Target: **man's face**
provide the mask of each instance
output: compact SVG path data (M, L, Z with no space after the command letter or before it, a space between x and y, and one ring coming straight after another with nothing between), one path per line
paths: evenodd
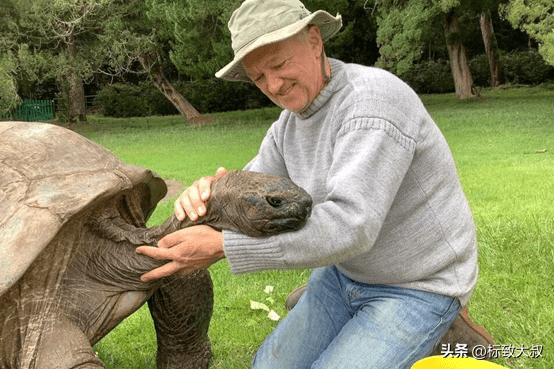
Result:
M292 37L280 42L260 47L247 54L243 61L243 65L249 78L254 81L258 88L277 105L293 112L301 112L315 99L324 85L321 70L321 63L322 43L318 27L310 27L307 37Z

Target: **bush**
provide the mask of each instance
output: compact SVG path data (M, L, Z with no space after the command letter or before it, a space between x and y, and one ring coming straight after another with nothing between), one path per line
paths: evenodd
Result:
M71 105L69 93L70 87L68 82L65 81L61 84L61 88L60 92L56 94L55 103L56 104L54 108L56 117L58 122L63 124L70 123L70 103Z
M537 51L532 50L528 51L515 51L507 53L500 53L500 63L501 73L504 77L504 82L514 84L537 85L550 80L554 80L554 68L546 63L541 55ZM478 86L487 87L490 85L490 75L488 57L484 54L476 57L470 61L470 67L473 76L474 84Z
M237 82L233 82L215 79L186 83L178 83L175 87L200 113L209 113L229 111L244 110L272 106L272 102L253 84Z
M545 82L554 81L554 67L547 64L538 52L532 50L530 51L516 51L508 53L500 53L500 61L501 73L505 79L505 83L515 84L538 85ZM410 71L399 76L414 89L417 93L440 93L453 92L455 89L449 62L444 60L439 60L435 61L423 61L414 65ZM484 87L490 86L490 72L488 59L486 55L482 54L477 56L468 62L473 77L474 85Z
M213 79L187 83L181 82L174 83L173 87L193 106L202 114L217 112L254 109L273 105L271 101L253 84L226 81ZM104 116L121 117L159 115L169 115L178 114L177 110L161 92L150 82L145 82L138 85L124 84L114 84L105 86L98 94L97 99L103 110Z
M433 93L445 93L455 91L455 88L450 65L448 61L443 60L431 61L423 61L418 64L414 65L410 71L399 76L418 93L424 93L428 94Z
M273 106L273 104L254 84L226 81L218 79L211 79L188 83L180 82L174 83L174 87L183 95L185 99L202 114L228 111L245 110ZM172 115L178 113L176 109L162 93L150 82L144 82L137 85L127 84L114 84L105 86L98 94L97 99L101 106L105 116L120 117L130 117L156 115ZM505 78L507 83L537 85L541 83L554 80L554 67L547 64L537 51L515 51L500 54L501 71ZM408 72L399 76L418 93L447 93L455 90L450 64L447 60L437 60L435 61L423 61L416 65ZM490 74L487 56L483 54L476 57L469 62L475 86L489 87Z
M554 80L554 67L547 64L539 53L533 49L529 51L518 51L502 54L500 58L501 67L506 77L506 81L513 84L518 84L537 85L550 80Z
M146 116L151 115L151 108L147 102L148 91L149 87L144 83L139 85L121 84L106 85L97 95L97 100L100 104L104 115L114 117L129 117Z
M491 78L490 75L490 68L488 58L486 54L481 54L469 61L469 67L471 71L473 79L474 85L482 87L489 87Z
M144 101L144 105L148 108L148 116L157 115L173 115L178 114L178 111L172 103L155 87L153 83L149 82L144 82L139 85L141 88L142 93L142 97Z

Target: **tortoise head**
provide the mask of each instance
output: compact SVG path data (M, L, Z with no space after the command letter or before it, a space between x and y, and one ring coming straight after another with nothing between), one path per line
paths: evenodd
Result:
M237 231L250 236L266 236L284 232L296 230L302 227L311 213L312 199L308 193L288 179L266 174L242 171L234 171L218 179L212 184L210 200L207 205L206 224L218 229L225 229Z

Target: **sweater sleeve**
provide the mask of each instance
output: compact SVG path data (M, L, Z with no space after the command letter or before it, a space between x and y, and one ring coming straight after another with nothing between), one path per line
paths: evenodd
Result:
M390 122L380 118L358 117L345 122L337 132L333 153L332 163L325 183L327 196L323 201L313 207L312 214L305 226L300 230L273 236L257 238L250 237L234 232L224 231L224 249L233 274L265 269L274 269L311 268L338 263L368 252L377 238L387 214L412 160L415 149L415 141L404 135Z

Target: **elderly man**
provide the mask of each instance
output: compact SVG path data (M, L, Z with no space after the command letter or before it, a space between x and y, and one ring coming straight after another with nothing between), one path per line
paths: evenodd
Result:
M261 346L253 362L255 368L409 368L414 362L428 355L467 302L476 283L478 271L475 230L472 215L458 179L454 162L446 141L416 94L403 82L386 71L342 62L325 56L323 44L341 28L341 18L320 10L310 14L298 0L245 0L228 21L235 58L215 76L229 80L254 82L273 102L284 109L263 140L258 154L244 169L288 177L308 191L314 200L312 216L300 231L256 239L232 231L219 232L204 226L190 227L160 240L160 249L141 247L136 250L150 256L174 261L145 275L143 279L158 278L179 271L205 268L226 256L233 274L269 269L315 268L310 277L306 291L293 309ZM205 177L187 189L175 204L175 212L181 220L187 215L193 220L205 213L203 202L209 197L209 187L215 177ZM216 178L227 172L220 168Z

